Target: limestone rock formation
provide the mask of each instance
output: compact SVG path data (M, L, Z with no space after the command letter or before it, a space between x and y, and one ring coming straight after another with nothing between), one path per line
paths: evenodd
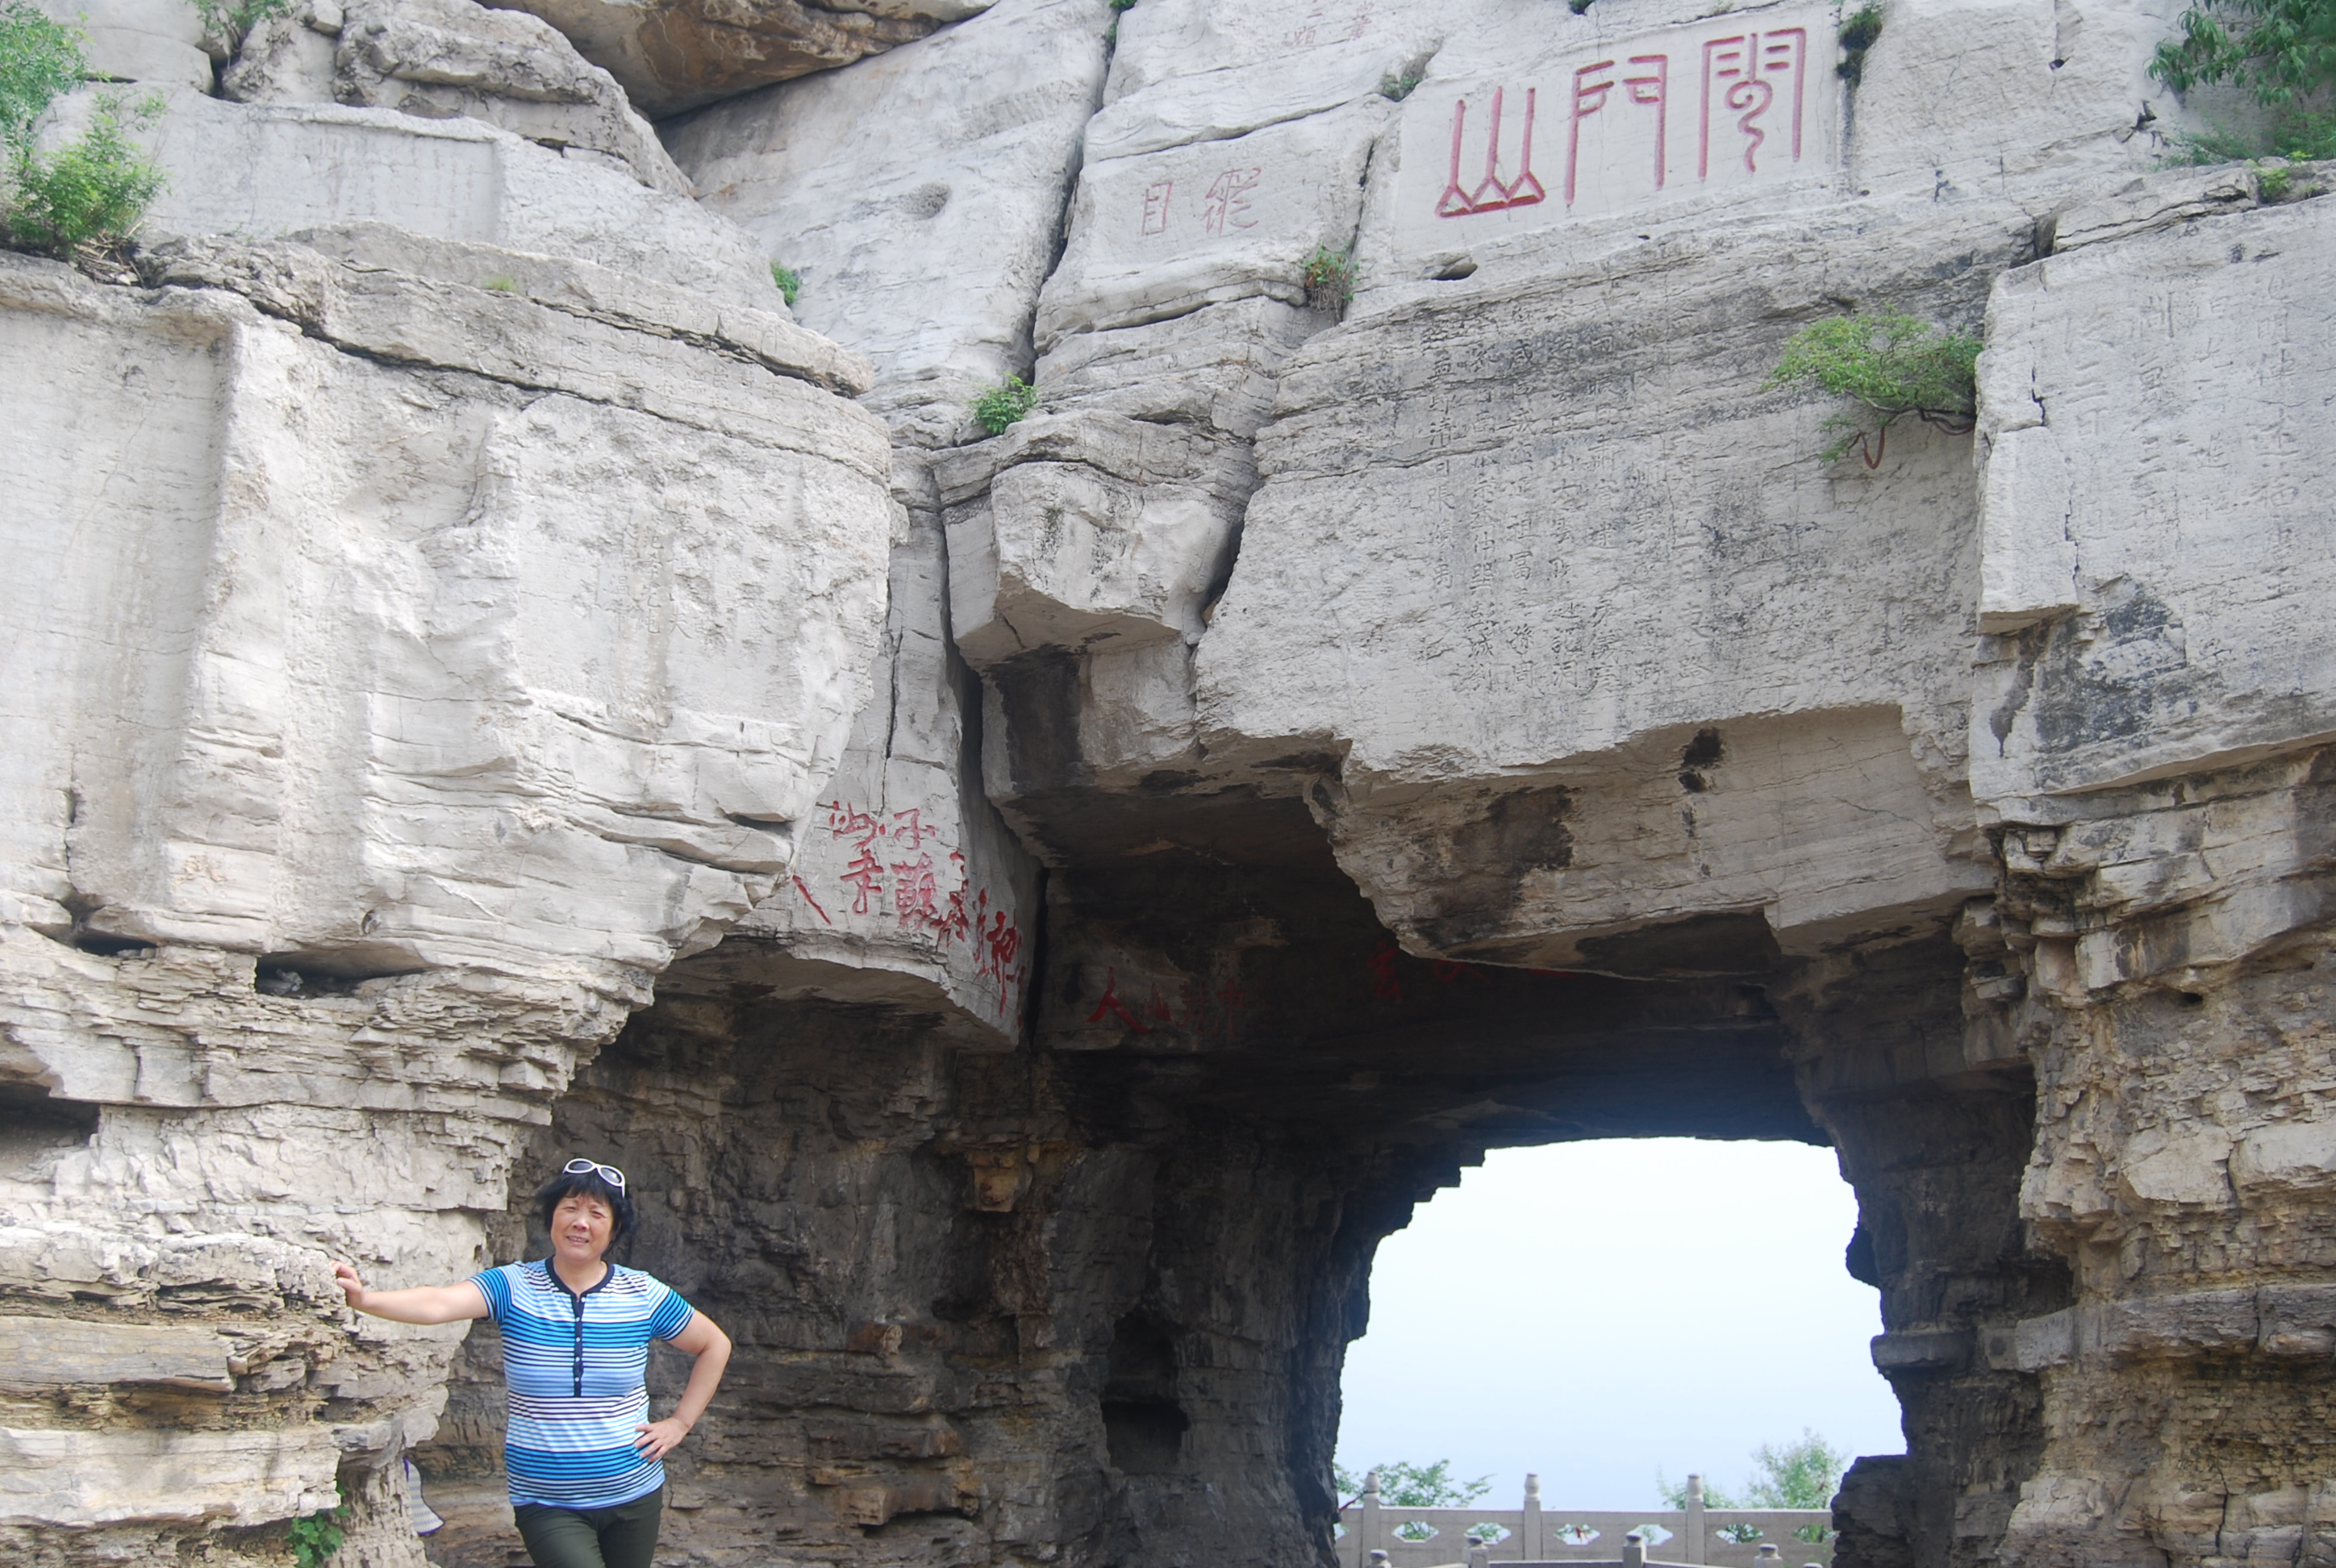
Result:
M228 96L243 102L327 102L394 109L426 119L474 118L562 151L599 155L657 190L686 194L686 183L608 73L584 62L547 24L521 13L489 10L467 0L362 0L321 7L311 0L300 8L261 20L221 80Z
M1895 0L1850 75L1834 6L1508 0L1057 0L712 11L315 0L253 29L208 95L201 29L125 11L92 44L170 94L135 286L20 257L0 264L15 595L0 835L0 1533L28 1561L271 1561L286 1520L348 1497L355 1563L419 1568L400 1460L411 1452L448 1527L427 1548L441 1568L507 1563L493 1330L405 1331L342 1312L326 1281L335 1253L401 1285L523 1252L530 1186L579 1148L628 1169L648 1219L632 1253L736 1336L731 1383L673 1465L667 1547L697 1563L1322 1564L1340 1368L1378 1240L1490 1147L1670 1133L1828 1144L1861 1203L1846 1265L1877 1290L1907 1451L1860 1459L1835 1508L1843 1568L2318 1562L2336 1550L2331 1229L2327 495L2336 492L2336 170L2160 167L2195 112L2147 76L2175 1ZM1870 463L1820 463L1825 400L1767 384L1798 326L1889 306L1982 339L1971 429L1903 422ZM1043 405L996 434L968 406L1010 374L1035 375Z
M751 0L747 5L709 4L703 0L534 0L510 8L533 12L569 36L589 60L611 72L643 112L661 116L771 83L842 66L929 34L939 24L978 13L992 0Z
M771 88L702 111L670 129L670 145L708 206L754 233L774 258L802 274L804 320L871 355L882 377L871 406L894 416L913 406L932 427L920 442L956 445L979 435L964 405L978 391L1028 366L1028 310L1055 258L1065 198L1076 173L1081 137L1104 83L1105 0L1006 0L969 23L897 50L870 66Z

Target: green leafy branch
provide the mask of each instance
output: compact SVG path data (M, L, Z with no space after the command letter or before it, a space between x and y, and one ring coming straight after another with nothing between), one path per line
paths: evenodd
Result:
M2326 93L2336 81L2336 0L2209 0L2187 11L2181 19L2182 36L2159 44L2150 73L2177 93L2197 85L2225 83L2251 89L2260 103L2275 108Z
M2213 162L2272 153L2296 159L2336 158L2336 0L2205 0L2182 15L2180 37L2160 43L2150 67L2151 74L2178 93L2203 85L2227 84L2246 90L2271 114L2267 135L2238 135L2218 129L2185 138L2179 161Z
M1895 309L1834 317L1814 323L1794 335L1763 389L1814 384L1831 394L1851 400L1857 408L1828 416L1823 426L1836 436L1821 456L1829 464L1857 450L1869 470L1880 465L1888 428L1908 414L1952 433L1969 433L1975 421L1976 388L1975 361L1982 346L1979 339L1947 331Z
M1760 1473L1737 1493L1707 1481L1702 1489L1702 1502L1710 1509L1810 1510L1828 1507L1848 1466L1848 1456L1835 1449L1813 1429L1806 1428L1800 1438L1782 1444L1763 1444L1752 1453ZM1659 1467L1656 1484L1667 1507L1676 1510L1687 1507L1687 1484L1669 1482ZM1813 1544L1823 1542L1832 1532L1814 1523L1796 1529L1793 1538ZM1761 1538L1757 1527L1740 1524L1725 1528L1748 1533L1726 1536L1742 1544Z
M156 94L129 104L118 94L99 98L88 127L80 138L46 153L39 147L34 129L58 100L92 78L79 33L50 19L27 0L0 0L0 153L5 163L5 207L0 207L0 226L9 245L63 258L117 249L125 243L164 184L164 174L130 135L131 127L151 124L162 112L163 101Z
M1451 1461L1447 1458L1425 1466L1396 1461L1377 1466L1382 1505L1393 1507L1413 1509L1465 1506L1490 1490L1490 1475L1465 1481L1451 1475ZM1341 1467L1333 1466L1334 1483L1343 1495L1360 1495L1363 1479Z
M0 6L0 136L11 150L29 142L33 127L55 100L76 89L89 76L79 32L56 24L27 0L9 0Z

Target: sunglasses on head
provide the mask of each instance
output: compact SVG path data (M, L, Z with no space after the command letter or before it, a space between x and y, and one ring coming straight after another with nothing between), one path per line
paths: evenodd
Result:
M596 1173L609 1185L620 1192L626 1191L627 1183L624 1173L618 1168L582 1158L570 1160L563 1168L564 1174L576 1174Z

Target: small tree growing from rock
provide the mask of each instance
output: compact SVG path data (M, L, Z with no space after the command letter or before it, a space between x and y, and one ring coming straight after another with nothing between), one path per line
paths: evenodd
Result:
M148 123L161 112L159 97L127 105L118 94L99 99L88 127L79 138L46 152L39 147L34 129L56 101L90 78L79 35L50 19L25 0L0 3L0 151L5 157L5 202L0 219L7 244L89 264L116 257L164 184L163 173L129 135L130 125Z
M1979 339L1956 334L1895 309L1819 320L1796 333L1764 386L1771 388L1815 383L1826 392L1852 401L1855 408L1828 416L1823 426L1837 437L1823 451L1822 461L1833 463L1857 449L1869 470L1880 464L1889 426L1909 414L1954 433L1968 433L1974 426L1976 393L1975 361L1982 346Z
M2179 93L2196 86L2227 83L2248 91L2270 115L2263 136L2238 136L2218 131L2187 140L2188 161L2207 161L2266 153L2316 159L2336 157L2336 0L2207 0L2182 15L2180 38L2160 43L2150 68L2152 75Z

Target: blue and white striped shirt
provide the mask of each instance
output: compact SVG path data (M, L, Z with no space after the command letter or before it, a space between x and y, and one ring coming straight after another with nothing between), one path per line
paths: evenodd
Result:
M504 1265L473 1276L501 1333L509 1409L505 1459L511 1502L578 1509L605 1508L643 1497L665 1484L662 1462L646 1459L634 1445L649 1409L644 1378L648 1339L673 1339L687 1328L696 1313L679 1295L647 1273L609 1264L602 1281L579 1295L571 1293L546 1261Z

